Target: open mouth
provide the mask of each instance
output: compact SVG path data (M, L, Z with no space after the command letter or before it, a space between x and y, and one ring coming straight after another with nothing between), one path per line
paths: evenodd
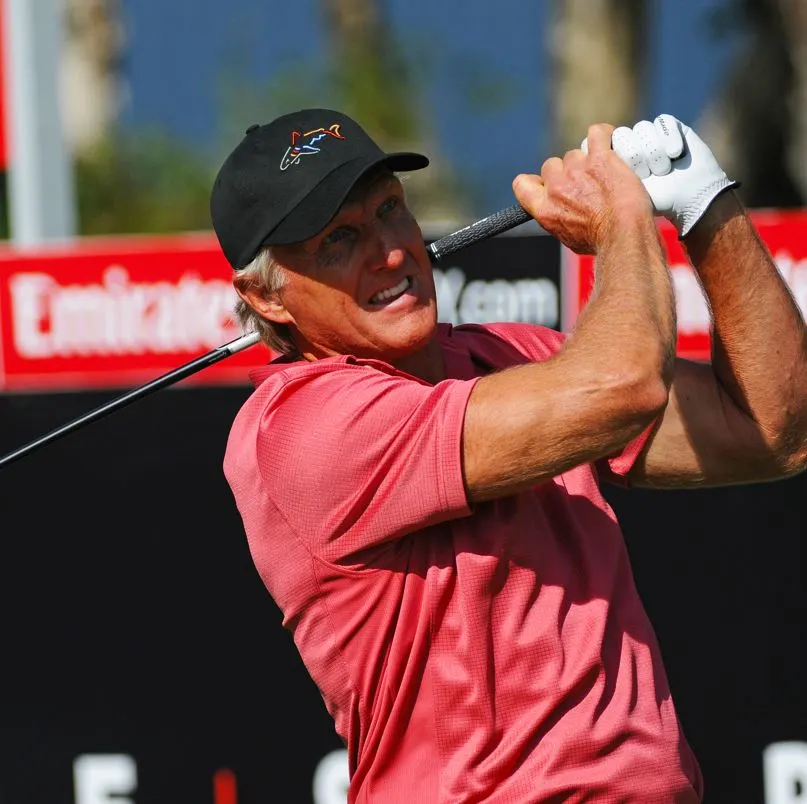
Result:
M369 299L370 304L379 305L383 305L395 300L401 296L412 287L412 278L407 276L402 279L399 283L392 287L378 292Z

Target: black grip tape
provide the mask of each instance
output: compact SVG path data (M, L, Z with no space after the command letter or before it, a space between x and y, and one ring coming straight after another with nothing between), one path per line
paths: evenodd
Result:
M509 230L530 220L531 216L519 205L514 205L484 218L434 242L428 247L433 261L437 262L449 255L480 241Z

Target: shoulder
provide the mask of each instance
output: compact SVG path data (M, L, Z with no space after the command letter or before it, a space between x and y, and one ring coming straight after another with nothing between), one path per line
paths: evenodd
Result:
M231 426L225 456L225 463L231 471L238 465L252 466L257 456L258 464L277 468L283 457L296 460L304 455L309 457L318 455L327 443L357 429L358 423L367 421L367 416L358 415L374 409L373 400L384 394L385 389L399 380L376 367L342 358L268 366L252 375L257 386L238 411Z
M348 356L312 361L302 361L281 365L273 365L269 371L254 373L253 378L256 383L256 388L244 404L236 419L236 426L241 419L249 421L257 417L264 418L281 409L287 414L293 413L296 417L311 418L325 411L333 411L333 405L338 405L339 410L359 404L365 395L377 393L379 388L390 383L401 382L400 378L392 367L380 361L360 361ZM286 405L293 400L294 405Z
M231 428L231 439L239 437L252 441L254 435L272 434L268 440L275 444L278 437L294 437L298 444L310 444L315 450L330 437L346 438L356 436L364 430L390 426L394 422L407 417L417 408L422 413L454 400L457 404L471 392L456 381L445 381L434 386L420 379L400 371L384 361L342 356L309 362L302 361L275 367L262 375L255 375L257 387L240 409Z
M354 529L359 519L371 523L381 507L387 512L382 533L366 531L362 545L404 534L446 517L444 510L466 513L467 507L460 463L462 431L465 409L474 383L450 379L431 386L384 363L352 358L333 358L309 364L292 364L270 373L241 408L232 427L225 455L225 474L241 506L246 508L265 498L271 498L286 522L294 522L296 531L319 535L325 542Z

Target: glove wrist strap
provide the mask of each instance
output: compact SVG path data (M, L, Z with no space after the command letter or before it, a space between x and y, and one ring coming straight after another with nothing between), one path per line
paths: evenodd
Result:
M717 196L726 190L737 186L737 182L724 176L724 177L713 182L701 190L695 198L691 200L676 221L680 239L682 239L688 235L697 222L701 219Z

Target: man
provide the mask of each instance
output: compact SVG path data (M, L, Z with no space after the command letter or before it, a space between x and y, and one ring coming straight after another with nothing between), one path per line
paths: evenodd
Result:
M395 172L426 167L422 155L384 154L356 123L337 111L305 110L250 129L220 170L210 201L214 227L233 269L241 316L284 356L253 373L256 389L234 421L224 464L257 566L349 751L350 802L694 802L703 794L700 772L677 720L656 639L636 593L620 528L599 490L599 481L678 487L775 479L799 471L807 460L807 338L801 315L709 149L693 132L668 115L629 129L592 125L583 148L546 161L540 174L515 177L514 195L541 225L573 249L597 254L597 288L571 336L520 324L455 327L438 325L431 263ZM675 300L653 213L666 214L679 229L714 311L715 347L711 366L675 360Z

